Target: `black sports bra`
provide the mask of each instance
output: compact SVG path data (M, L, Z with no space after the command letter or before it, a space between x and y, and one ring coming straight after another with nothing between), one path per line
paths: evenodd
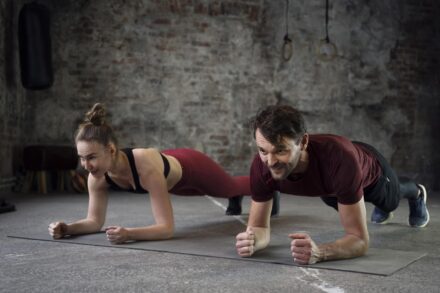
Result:
M131 189L126 189L122 188L113 181L107 173L105 173L105 177L106 181L110 186L111 189L118 191L125 191L137 193L148 193L148 191L142 188L140 184L139 177L136 167L134 158L132 150L132 148L121 149L127 155L132 173L136 189L130 188ZM160 152L164 165L164 176L166 179L170 171L170 165L168 159L161 153Z

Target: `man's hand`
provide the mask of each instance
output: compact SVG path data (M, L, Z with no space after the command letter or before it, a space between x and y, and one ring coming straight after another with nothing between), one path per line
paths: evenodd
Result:
M53 222L55 223L51 223L48 228L49 233L54 239L58 239L62 238L66 235L67 231L67 224L63 222Z
M239 233L236 237L236 249L238 254L242 257L249 257L254 253L255 249L254 244L255 246L255 235L251 227L248 227L246 231L246 232Z
M257 251L266 248L270 241L270 229L262 227L254 227L248 226L246 232L239 233L236 237L236 248L239 255L243 257L248 257Z
M289 238L293 239L291 240L291 251L293 259L295 263L303 265L308 264L313 264L320 261L320 257L321 253L318 247L308 234L303 232L297 233L289 234Z
M125 228L118 226L110 226L106 228L105 228L107 239L113 244L121 244L127 241L128 240L128 232Z

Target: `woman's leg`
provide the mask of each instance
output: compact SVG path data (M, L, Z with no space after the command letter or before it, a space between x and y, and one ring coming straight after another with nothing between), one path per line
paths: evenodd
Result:
M213 160L203 153L190 149L178 149L174 150L163 151L165 154L170 155L176 158L182 166L183 170L182 180L181 184L178 183L170 192L179 195L189 195L188 192L191 191L193 195L209 195L215 197L230 198L232 197L251 194L249 176L232 176L225 172L223 168Z
M182 179L170 192L180 195L208 195L216 197L221 197L228 198L228 206L226 210L226 215L240 215L242 210L241 203L244 195L251 195L249 176L239 176L233 177L226 173L221 166L203 153L189 149L177 149L173 150L164 151L164 153L173 156L178 160L182 167L183 171Z
M241 204L243 195L251 195L250 182L249 176L231 176L225 172L222 167L206 155L200 152L190 149L176 149L163 151L164 154L170 155L176 158L182 166L183 172L182 178L170 192L179 195L209 195L215 197L221 197L229 199L228 207L226 211L226 215L237 215L241 214ZM273 205L271 215L273 216L279 213L280 192L275 192L273 201Z

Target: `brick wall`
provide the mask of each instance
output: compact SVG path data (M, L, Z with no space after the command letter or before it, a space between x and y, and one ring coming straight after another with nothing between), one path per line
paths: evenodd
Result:
M112 115L111 121L117 131L122 146L152 146L161 148L188 147L200 149L222 164L229 171L236 174L247 173L254 149L251 134L247 126L250 117L262 106L275 103L287 103L297 106L304 112L310 132L332 132L374 144L389 159L399 172L418 178L433 187L440 159L434 151L439 138L435 128L438 123L438 60L438 3L434 0L416 1L374 0L363 3L352 1L331 1L329 30L331 39L338 47L338 57L326 63L317 57L317 45L325 36L325 0L290 1L288 25L294 53L290 62L282 61L280 51L285 30L285 1L241 0L232 1L202 0L123 1L113 0L75 1L71 0L55 1L44 0L52 11L52 34L55 83L50 90L18 93L31 110L20 130L26 135L26 143L70 144L75 127L85 111L96 101L105 103ZM26 0L17 0L14 4L18 7Z
M345 135L355 140L360 140L373 144L388 158L399 174L406 175L437 188L440 164L439 155L434 151L440 139L436 128L439 123L439 112L440 108L438 96L439 88L438 60L439 44L439 1L409 1L371 1L362 4L348 1L331 1L329 30L330 38L338 47L338 57L330 62L323 62L316 58L316 48L319 41L325 35L323 1L311 1L306 4L293 0L290 12L293 19L289 22L296 56L288 63L278 62L275 73L275 84L280 94L281 102L288 102L298 106L305 112L310 132L330 132ZM279 20L272 23L268 27L279 42L284 32L279 30L283 23L283 3L278 3L279 7L274 4L269 7L269 19ZM278 52L274 46L272 52Z
M273 68L264 60L264 45L256 32L261 23L262 1L130 1L126 2L116 1L59 1L51 5L53 21L52 29L55 76L55 84L51 90L27 93L32 99L36 113L34 125L39 125L29 140L38 143L51 143L60 144L72 141L72 133L84 111L97 101L104 102L112 114L111 121L117 131L122 146L152 146L162 148L189 147L199 149L209 154L233 173L247 173L250 159L251 136L245 128L248 119L260 106L267 103L271 94L266 85L270 81ZM60 118L64 127L60 128Z
M437 128L440 124L439 73L439 63L440 43L439 36L440 22L438 18L440 10L438 1L405 1L401 23L400 33L395 46L390 53L391 59L389 63L389 70L395 74L396 78L390 85L394 92L390 98L396 107L401 108L408 120L408 124L392 135L395 148L392 158L393 165L398 169L409 172L413 176L421 177L428 182L432 182L434 188L439 189L440 157L437 148L440 138L439 132Z
M13 175L15 166L13 158L16 158L21 144L21 132L27 107L24 101L23 91L19 89L18 85L16 44L14 38L14 18L15 8L12 0L0 1L0 156L1 160L0 167L0 177L9 177Z

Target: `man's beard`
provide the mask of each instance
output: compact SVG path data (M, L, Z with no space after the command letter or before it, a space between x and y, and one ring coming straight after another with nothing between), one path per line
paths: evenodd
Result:
M280 163L282 164L278 163L268 169L270 170L273 180L282 180L286 179L293 169L294 168L291 168L290 164Z

